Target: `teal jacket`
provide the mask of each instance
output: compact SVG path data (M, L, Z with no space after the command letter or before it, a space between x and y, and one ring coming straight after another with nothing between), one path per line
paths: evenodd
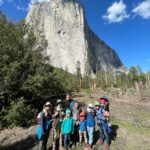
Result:
M70 117L68 118L63 120L62 125L62 134L73 134L74 130L74 125L72 117Z

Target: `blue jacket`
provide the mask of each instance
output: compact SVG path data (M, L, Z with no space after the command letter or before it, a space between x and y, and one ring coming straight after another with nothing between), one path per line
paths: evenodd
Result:
M96 110L97 123L101 123L105 121L105 116L104 118L103 114L105 111L106 110L102 107L100 107L99 110Z
M80 121L79 128L79 129L81 132L86 131L86 120L82 121Z
M86 119L86 125L90 127L94 127L95 125L95 115L93 111L93 113L87 112Z

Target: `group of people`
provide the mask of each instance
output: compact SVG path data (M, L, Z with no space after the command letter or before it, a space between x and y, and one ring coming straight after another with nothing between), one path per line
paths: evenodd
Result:
M94 144L93 142L96 124L98 126L99 132L99 142L101 145L104 143L103 149L105 150L109 150L109 148L110 140L109 135L111 131L110 127L109 110L109 102L108 98L104 96L99 99L100 100L95 101L95 104L88 104L88 106L84 106L80 107L79 102L72 99L71 99L69 93L66 97L65 101L58 99L54 107L52 106L50 102L46 102L44 106L42 111L38 114L37 119L37 125L36 132L39 142L39 149L41 150L45 150L50 131L52 132L53 138L53 150L57 149L59 145L59 149L63 149L68 150L71 146L82 145L84 141L86 149L90 149L92 148Z

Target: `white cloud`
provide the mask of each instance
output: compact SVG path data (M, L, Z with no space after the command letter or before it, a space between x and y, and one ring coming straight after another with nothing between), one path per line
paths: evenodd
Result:
M138 4L138 6L133 9L132 12L135 13L135 14L140 16L145 19L150 19L150 0L146 0Z
M4 4L3 3L3 0L0 0L0 5Z
M22 10L20 11L26 12L27 10L27 8L18 6L16 6L17 10Z
M112 23L121 22L125 19L130 17L129 13L128 15L126 9L126 5L124 4L122 0L118 1L120 2L115 2L107 9L107 13L101 17L104 19L109 23Z

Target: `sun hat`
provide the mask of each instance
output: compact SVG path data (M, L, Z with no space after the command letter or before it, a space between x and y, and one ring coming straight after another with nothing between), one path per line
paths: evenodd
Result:
M45 106L51 106L52 104L50 102L46 102Z
M66 112L66 114L70 114L71 113L70 109L67 109Z
M93 104L89 104L88 106L89 108L93 108Z
M62 103L62 101L63 100L59 99L57 100L57 104L60 103Z

